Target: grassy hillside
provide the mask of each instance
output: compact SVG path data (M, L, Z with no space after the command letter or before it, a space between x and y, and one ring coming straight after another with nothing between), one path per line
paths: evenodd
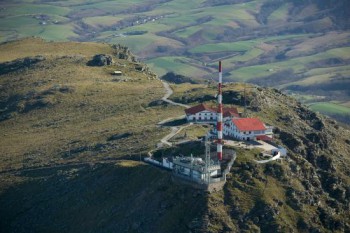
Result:
M240 149L236 149L238 156L233 167L232 173L223 191L212 195L208 199L209 205L210 221L209 232L291 232L295 229L299 232L310 232L317 229L321 232L346 232L350 224L347 219L348 211L346 206L350 199L348 186L350 181L348 168L344 168L343 164L348 164L350 160L350 155L349 131L342 128L333 120L325 119L320 115L313 112L293 99L276 90L241 84L226 84L223 89L223 99L226 104L234 104L242 110L244 87L246 87L248 109L247 114L251 117L258 117L270 125L274 126L275 142L288 148L288 158L283 160L262 165L255 162L259 151ZM172 86L174 90L173 100L188 104L196 104L204 101L209 104L213 104L216 86L182 84ZM345 212L332 215L332 208L343 209ZM339 226L348 226L343 229Z
M96 160L110 158L117 158L123 156L144 153L160 139L167 132L154 126L160 120L176 114L182 114L182 109L168 106L166 112L160 108L148 108L149 103L161 97L164 91L161 83L153 79L153 75L137 71L134 64L124 60L116 60L117 66L93 67L86 65L94 54L101 53L113 54L117 52L107 44L47 43L37 39L31 39L1 45L1 60L7 60L17 56L18 58L39 55L44 56L43 60L26 68L22 68L1 76L1 106L2 110L1 135L1 142L2 154L4 161L1 165L2 169L26 166L30 164L38 166L50 162L59 163L65 161ZM124 75L121 81L110 74L115 70L121 70ZM127 137L119 140L108 140L112 135L131 134ZM145 137L154 139L145 141ZM20 59L17 65L22 66ZM104 150L103 156L98 155Z
M187 228L187 224L206 210L206 194L195 192L191 189L171 182L169 173L143 163L127 160L132 159L138 160L154 147L169 130L157 128L156 123L167 118L184 114L181 108L164 105L149 107L150 103L161 98L165 91L160 81L151 72L135 70L140 64L117 58L120 51L106 44L84 43L48 43L38 39L28 39L1 45L0 104L0 142L1 154L0 175L0 203L1 209L0 226L1 232L48 232L84 232L88 231L97 232L123 231L137 232L141 229L153 232L184 232ZM115 65L98 67L86 65L94 55L103 53L114 56ZM115 70L123 71L123 76L119 77L110 74ZM191 199L191 209L185 208Z

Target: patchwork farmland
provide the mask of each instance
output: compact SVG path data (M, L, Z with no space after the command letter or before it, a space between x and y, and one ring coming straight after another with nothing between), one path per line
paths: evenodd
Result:
M34 3L30 1L0 2L0 42L31 36L37 36L49 41L93 41L127 45L135 53L140 60L146 63L160 76L172 72L197 79L210 79L218 60L222 60L224 65L224 81L241 81L279 88L293 94L302 101L304 96L323 96L322 102L338 101L340 106L348 108L349 94L344 87L349 87L350 61L350 33L348 29L350 24L344 12L349 3L340 1L333 5L330 11L327 7L328 1L297 1L290 0L274 2L269 0L261 1L225 1L205 0L187 1L181 0L115 1L95 0L87 1L74 0L50 2L42 1ZM307 101L312 104L319 101L319 98L313 99Z

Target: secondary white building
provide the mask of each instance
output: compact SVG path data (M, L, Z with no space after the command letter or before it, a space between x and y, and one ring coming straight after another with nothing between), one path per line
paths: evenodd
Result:
M185 110L187 121L192 122L215 122L217 118L217 113L215 109L207 106L208 105L202 104L186 109Z
M201 104L196 106L186 109L185 110L187 121L191 122L204 123L210 123L215 124L217 119L217 109L212 107L210 107L204 104ZM232 108L224 108L223 111L223 118L224 122L233 118L238 118L239 116L238 112L236 108L230 107Z
M192 157L177 157L173 158L173 174L179 176L186 177L192 180L197 181L201 181L203 182L208 181L213 177L222 175L221 174L221 167L219 162L214 163L207 166L206 166L205 162L200 158L198 157L194 157L190 156Z
M272 138L272 129L271 127L267 127L264 123L257 118L235 118L233 119L225 122L223 133L228 136L241 140L271 140Z

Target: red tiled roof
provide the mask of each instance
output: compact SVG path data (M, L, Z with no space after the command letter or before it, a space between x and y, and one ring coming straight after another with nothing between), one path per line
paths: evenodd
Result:
M216 110L212 108L211 108L204 104L201 104L187 109L185 109L185 113L188 114L195 114L199 112L205 111L216 112Z
M266 135L260 135L255 138L258 140L267 141L271 141L272 139L272 138Z
M231 117L229 116L239 117L239 114L237 108L223 108L223 117Z
M232 121L240 131L255 131L266 130L266 128L262 122L257 118L241 118L239 119L233 119Z

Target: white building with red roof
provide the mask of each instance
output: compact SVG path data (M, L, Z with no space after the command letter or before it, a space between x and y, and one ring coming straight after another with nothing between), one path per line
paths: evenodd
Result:
M233 107L229 108L223 108L223 122L225 122L235 118L240 118L240 116L238 112L237 108L232 108Z
M216 123L217 117L217 109L212 107L210 107L204 104L200 104L193 107L186 109L185 108L186 117L187 121L191 122L204 123ZM230 107L232 108L223 108L223 121L230 120L234 118L238 118L239 114L236 108Z
M225 135L241 140L271 140L272 138L272 128L267 126L261 121L257 118L234 118L231 120L226 122L224 126L224 135Z
M202 104L186 109L185 110L187 121L192 122L215 122L217 118L217 112L214 108L208 107L208 106L204 104Z

